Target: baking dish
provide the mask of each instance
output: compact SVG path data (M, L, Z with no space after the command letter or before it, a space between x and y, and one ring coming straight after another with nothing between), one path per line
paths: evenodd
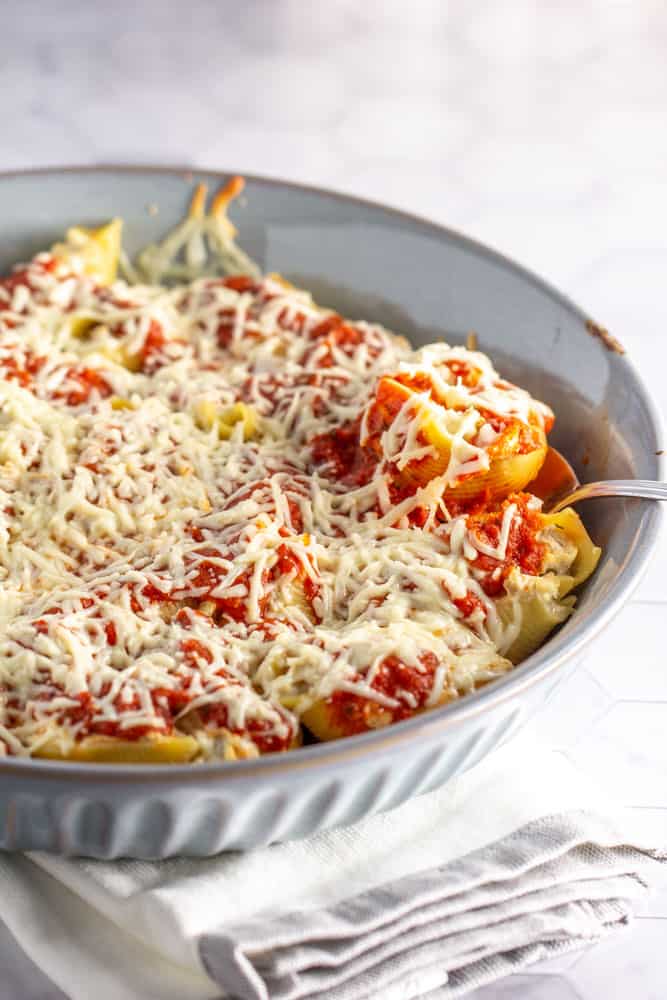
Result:
M442 783L471 765L517 730L580 656L582 649L628 596L650 554L658 526L659 511L642 502L614 500L585 511L589 529L605 553L599 570L582 595L578 611L563 629L524 664L477 695L385 730L254 761L194 766L84 765L5 758L0 765L0 839L5 849L43 849L102 857L162 857L174 854L211 854L225 848L244 848L304 834L387 807ZM583 478L658 478L658 419L626 356L587 317L546 285L496 254L442 228L372 204L294 185L253 177L237 217L243 246L267 270L279 270L295 284L311 289L318 300L349 315L374 319L407 336L417 345L440 338L457 342L474 328L482 346L509 377L552 405L560 417L552 442L571 459ZM217 185L223 177L175 170L113 168L8 174L0 179L3 237L0 264L4 270L52 241L73 221L93 224L117 214L126 220L126 245L130 252L159 237L182 216L195 180Z

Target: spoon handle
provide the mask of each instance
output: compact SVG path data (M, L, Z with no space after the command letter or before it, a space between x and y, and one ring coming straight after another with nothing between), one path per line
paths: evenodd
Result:
M597 497L634 497L655 500L667 500L667 483L641 480L612 480L600 482L585 484L570 492L551 507L550 513L556 513L566 507L581 500Z

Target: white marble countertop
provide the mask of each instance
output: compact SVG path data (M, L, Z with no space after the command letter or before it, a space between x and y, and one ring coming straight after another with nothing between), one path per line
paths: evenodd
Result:
M667 150L667 12L661 0L539 3L528 0L466 3L336 0L308 4L294 0L247 0L243 5L221 2L91 4L81 0L9 0L1 6L0 169L96 162L184 163L298 179L386 201L456 227L512 256L563 289L620 337L665 412L667 215L664 191ZM591 650L586 664L562 691L549 723L553 741L636 812L667 847L667 742L664 737L667 690L664 655L658 648L658 624L667 612L667 545L664 541L636 597ZM667 880L631 927L597 946L477 992L477 1000L586 1000L622 996L659 1000L667 995ZM0 935L0 965L15 1000L43 1000L57 996Z

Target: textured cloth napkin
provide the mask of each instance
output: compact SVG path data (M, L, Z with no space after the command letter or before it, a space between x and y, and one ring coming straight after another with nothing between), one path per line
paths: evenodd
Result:
M597 939L610 928L626 922L645 887L646 872L664 855L628 840L605 804L563 756L520 738L448 786L348 828L322 833L306 840L212 859L157 862L101 862L63 859L42 854L0 857L1 916L26 953L73 1000L173 1000L232 997L248 1000L302 1000L325 996L329 1000L402 1000L455 997L531 962Z

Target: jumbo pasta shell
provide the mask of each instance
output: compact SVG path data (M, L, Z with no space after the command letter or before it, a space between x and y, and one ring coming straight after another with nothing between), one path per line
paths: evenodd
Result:
M145 763L154 764L186 763L196 758L199 753L199 745L193 737L182 734L165 735L153 734L134 740L125 739L117 737L92 735L77 742L71 739L68 734L62 733L54 736L35 751L32 756L51 759L85 762L108 763Z
M52 249L54 256L74 266L103 285L110 285L115 279L121 252L122 220L117 218L96 229L89 229L79 226L70 228L67 232L65 242L54 245Z
M316 739L325 742L345 737L360 732L384 727L393 721L393 715L391 711L378 703L359 697L359 705L363 707L364 725L360 726L350 720L350 724L346 725L345 714L343 710L336 710L331 699L321 699L317 701L301 715L301 721Z
M492 460L488 471L478 476L472 476L446 489L446 495L458 500L467 500L483 494L492 499L503 498L513 493L521 492L535 476L543 463L547 449L546 445L524 454L520 454Z
M503 598L497 602L497 609L500 616L509 622L514 614L519 613L521 617L519 632L509 647L503 651L503 655L515 665L523 661L543 643L556 626L565 621L572 612L576 598L571 597L560 600L547 599L544 595L535 595L526 601L521 601L516 604L509 598Z
M564 580L561 590L561 596L580 585L594 572L601 555L601 549L593 543L578 514L571 508L566 508L558 513L544 515L545 524L555 525L562 529L577 547L577 555L568 575Z

